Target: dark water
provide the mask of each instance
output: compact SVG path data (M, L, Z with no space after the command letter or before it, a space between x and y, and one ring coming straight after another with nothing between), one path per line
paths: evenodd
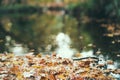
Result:
M60 32L64 32L64 33L69 35L72 41L71 48L74 48L78 50L78 51L94 49L95 54L99 49L102 54L107 55L111 58L115 60L118 59L119 61L120 49L120 43L113 43L111 42L120 38L118 37L110 37L104 36L105 32L106 34L107 32L106 28L100 26L103 24L95 21L92 21L85 23L81 20L81 21L76 19L74 16L67 14L62 15L60 14L55 14L39 13L35 12L37 13L28 14L30 13L24 14L26 13L16 14L10 14L4 15L3 13L0 17L0 52L4 52L5 51L11 52L10 48L15 46L15 43L19 44L23 44L23 47L27 47L29 50L34 49L39 52L48 51L54 51L57 46L55 42L55 38L58 33ZM11 40L8 39L10 38L6 36L10 36L11 38Z

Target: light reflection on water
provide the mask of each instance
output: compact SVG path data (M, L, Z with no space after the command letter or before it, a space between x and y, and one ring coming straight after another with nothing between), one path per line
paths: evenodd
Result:
M42 14L34 13L36 14L24 15L16 15L18 16L10 15L1 17L0 19L2 23L2 26L6 28L5 29L9 31L13 34L16 34L13 36L11 36L11 41L6 39L6 49L8 52L12 52L16 53L19 51L15 48L17 48L23 52L20 53L25 53L30 50L35 48L36 50L37 48L38 52L44 52L47 54L49 54L49 52L54 52L57 46L57 45L55 41L55 38L59 32L63 32L68 35L71 39L72 42L70 46L71 49L75 49L80 53L85 50L85 52L91 50L92 48L93 52L94 53L99 54L103 53L107 53L107 55L112 56L112 57L115 61L116 58L119 59L119 53L118 48L116 44L114 45L111 43L113 40L104 36L103 35L105 31L103 27L102 29L99 25L99 24L92 22L85 24L81 23L81 25L78 25L78 21L75 18L65 14L64 16L62 15L52 15ZM109 54L110 51L117 52L117 54ZM17 45L20 44L19 46ZM14 46L14 50L13 48ZM21 47L22 46L24 47Z

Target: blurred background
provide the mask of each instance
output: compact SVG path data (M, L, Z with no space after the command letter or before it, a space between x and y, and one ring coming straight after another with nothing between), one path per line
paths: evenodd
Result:
M86 51L92 49L94 52L94 54L102 54L114 60L119 60L120 56L120 0L0 0L0 53L11 52L12 52L17 49L19 50L17 51L24 51L21 53L25 53L30 51L34 51L35 53L46 52L50 52L55 50L57 46L55 40L55 39L59 32L62 32L70 36L72 42L71 47L75 49L79 52L86 50Z

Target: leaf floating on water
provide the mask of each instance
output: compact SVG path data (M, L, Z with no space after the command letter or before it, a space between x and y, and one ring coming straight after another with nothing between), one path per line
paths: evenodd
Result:
M107 34L108 37L113 37L115 35L113 34Z

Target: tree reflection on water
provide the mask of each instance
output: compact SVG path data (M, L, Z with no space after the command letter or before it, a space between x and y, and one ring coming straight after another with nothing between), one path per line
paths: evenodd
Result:
M75 4L70 3L64 9L62 8L58 8L64 12L65 13L61 13L59 10L55 11L53 10L57 8L53 8L54 6L51 7L50 10L52 9L52 12L48 11L44 13L44 12L45 11L41 12L41 8L33 9L37 12L31 13L22 13L14 12L14 10L12 14L8 13L9 14L2 14L0 17L0 52L2 53L5 51L11 52L11 48L12 48L17 44L22 44L30 50L31 50L35 49L36 53L41 52L53 51L55 50L57 46L55 42L55 38L58 33L60 32L64 32L64 33L69 35L72 40L72 42L71 47L76 49L80 52L83 50L87 50L94 49L94 53L98 53L99 49L105 56L109 55L110 58L117 59L120 57L120 40L119 29L120 31L119 24L119 17L118 10L119 6L115 1L111 0L107 0L105 1L103 0L99 1L91 0L89 1L80 3L73 5ZM10 36L11 37L11 41L6 41L6 36ZM17 8L19 9L19 5Z

